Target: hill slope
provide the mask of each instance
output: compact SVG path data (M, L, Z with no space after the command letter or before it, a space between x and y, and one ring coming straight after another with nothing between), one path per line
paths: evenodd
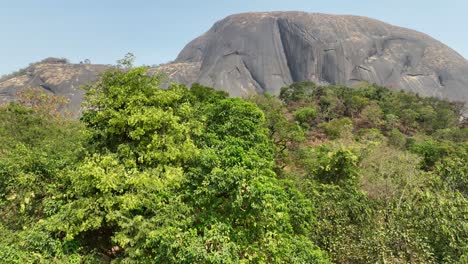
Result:
M31 64L30 66L14 74L5 77L0 80L0 103L12 100L16 97L18 91L28 88L40 88L55 95L67 97L70 101L70 107L73 112L78 113L83 97L84 91L78 88L81 86L97 79L100 73L101 73L110 67L105 65L81 64L71 64L61 59L49 58L40 62Z

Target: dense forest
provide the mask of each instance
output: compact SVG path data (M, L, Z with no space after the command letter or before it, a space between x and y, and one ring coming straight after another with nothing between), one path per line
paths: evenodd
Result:
M0 106L0 263L429 263L468 263L468 125L461 117L462 105L364 83L355 88L336 85L319 87L309 81L282 88L280 96L254 95L244 98L231 98L226 93L196 84L189 88L173 83L166 89L159 88L164 80L161 76L147 74L145 67L132 67L127 60L120 65L105 72L99 81L86 87L86 100L80 120L67 117L66 100L33 89L19 94L20 100Z

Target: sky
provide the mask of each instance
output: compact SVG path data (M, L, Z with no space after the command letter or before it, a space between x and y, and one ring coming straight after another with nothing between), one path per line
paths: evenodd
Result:
M411 28L426 33L451 47L468 59L468 0L285 0L104 0L0 0L0 76L27 66L30 63L49 57L64 57L75 63L88 59L93 63L106 64L113 64L128 52L135 54L137 65L153 65L167 62L175 59L178 53L188 42L207 31L215 22L231 14L258 11L297 11L360 15L374 18L394 25Z

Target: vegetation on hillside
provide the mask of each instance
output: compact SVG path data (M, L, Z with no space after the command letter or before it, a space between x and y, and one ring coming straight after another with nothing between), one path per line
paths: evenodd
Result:
M87 99L81 120L69 119L62 114L63 100L49 95L29 93L19 102L0 106L0 262L5 263L406 263L468 263L468 128L460 118L461 106L434 98L422 98L414 94L390 90L374 85L364 84L354 89L341 86L317 86L309 81L282 88L280 96L256 95L245 99L228 97L226 93L196 84L189 88L174 83L166 89L160 89L161 78L146 74L145 67L131 68L128 60L122 60L120 66L105 72L97 83L86 87Z

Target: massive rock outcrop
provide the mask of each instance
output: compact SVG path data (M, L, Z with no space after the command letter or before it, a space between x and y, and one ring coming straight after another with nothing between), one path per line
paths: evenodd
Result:
M367 17L330 15L299 12L273 12L271 13L247 13L230 16L218 22L207 32L187 45L178 56L175 63L187 65L192 65L191 79L184 79L183 82L197 82L225 90L234 95L241 95L254 92L269 92L277 95L281 87L297 81L309 80L322 84L345 84L350 86L363 81L380 84L392 88L412 91L424 96L434 96L468 102L468 62L461 56L442 43L422 33L394 26Z
M393 89L401 89L416 92L423 96L434 96L455 101L468 102L468 61L445 45L422 33L394 26L367 17L332 15L298 12L270 12L268 13L247 13L230 16L218 22L206 33L189 43L181 52L175 61L151 70L165 72L170 80L188 84L196 82L226 91L235 96L266 92L278 94L281 87L299 81L310 80L319 84L343 84L351 86L362 81L383 85ZM68 96L76 110L82 98L82 92L76 89L80 85L95 79L107 66L101 65L42 63L28 68L26 73L0 82L0 100L11 100L14 96L13 92L26 86L39 86L56 94Z

